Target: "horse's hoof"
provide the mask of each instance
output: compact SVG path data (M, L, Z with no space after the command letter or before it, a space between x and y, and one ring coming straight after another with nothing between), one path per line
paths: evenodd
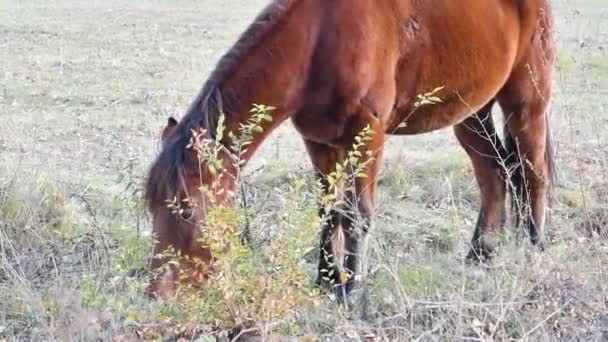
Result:
M546 244L545 244L544 240L543 240L539 238L533 238L531 239L532 245L534 245L540 252L544 252L546 248Z
M537 243L536 246L539 250L541 252L545 252L546 248L545 242L541 241Z
M477 265L489 262L492 258L493 254L489 249L481 247L474 247L469 250L465 260L467 264L473 264Z
M153 300L157 299L157 293L154 285L150 284L144 291L144 294L148 299Z
M333 290L334 294L335 297L338 304L345 305L348 303L349 299L349 294L345 285L346 284L338 284L340 285L335 285Z
M337 283L337 279L332 279L328 277L320 275L318 275L314 283L315 287L319 288L320 290L327 291L331 291L335 286L336 281Z
M363 292L363 287L362 283L360 279L351 279L344 284L336 285L334 288L334 294L336 297L338 303L346 306L351 307L357 304Z

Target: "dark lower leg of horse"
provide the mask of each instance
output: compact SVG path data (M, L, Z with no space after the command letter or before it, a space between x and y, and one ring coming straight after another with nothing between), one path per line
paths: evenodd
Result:
M332 231L328 230L322 235L328 242L324 243L321 251L320 270L325 284L330 285L338 301L344 304L353 304L355 299L352 295L362 287L365 252L365 240L371 221L371 212L368 207L361 204L361 199L356 197L353 192L348 192L344 197L345 204L336 211L338 224ZM329 269L329 276L325 278L325 272L324 268Z
M326 218L322 228L320 243L320 250L318 270L318 275L316 281L316 285L326 288L330 288L339 283L339 271L336 262L336 258L340 256L340 251L336 248L341 248L338 244L342 243L340 236L342 233L340 225L340 217L336 211L332 211L328 216L323 208L320 211L320 216Z
M349 293L359 286L361 279L361 237L356 234L354 229L359 223L356 217L364 217L367 225L371 216L377 182L377 178L384 140L384 134L382 126L373 113L362 107L360 112L354 116L344 129L346 133L340 142L338 148L312 142L305 141L309 154L319 176L324 177L336 169L336 164L345 160L348 149L355 143L355 139L366 127L373 131L372 137L367 137L364 146L359 146L362 157L357 166L351 165L355 170L346 170L346 179L340 180L342 184L346 183L343 188L349 188L348 183L354 184L354 193L348 191L344 199L347 203L334 208L335 212L331 214L331 224L325 226L322 236L320 262L319 261L320 283L326 280L333 285L339 301L343 303L348 302ZM365 173L366 177L361 177L361 173ZM328 184L324 184L326 192ZM328 278L323 278L326 272ZM366 227L363 231L368 232Z
M331 228L327 225L322 228L322 231L320 241L319 263L318 266L318 274L315 282L317 286L325 287L332 282L333 273L330 273L330 267L332 267L334 263L332 252L331 242L330 237L330 232Z
M516 159L517 166L511 177L513 190L512 210L516 212L516 225L523 224L532 244L537 245L542 248L543 233L545 222L545 214L547 202L547 194L549 182L549 177L546 158L546 127L545 118L542 116L534 120L523 122L516 117L507 122L511 138L516 147L512 150L519 155Z
M371 151L374 151L374 158L365 168L366 177L354 177L354 191L348 191L345 197L346 205L349 210L345 212L342 218L342 227L344 231L344 238L345 258L343 262L346 274L342 279L342 293L345 301L353 303L359 296L352 296L352 294L358 293L363 284L364 272L366 265L366 238L372 222L374 210L375 196L377 185L377 179L379 172L379 168L382 158L382 151L380 143L384 141L382 134L380 137L375 137L369 147Z
M359 208L353 212L353 217L344 217L343 223L345 242L345 252L344 267L347 274L347 278L344 284L346 294L351 294L361 288L363 279L363 268L365 265L365 249L366 239L371 223L371 216L368 210Z
M167 258L159 254L157 254L150 258L149 264L151 272L153 272L153 279L145 291L146 295L151 298L169 298L173 296L175 283L177 274L177 271L175 267L171 267L167 269L163 270L162 267L167 262Z
M339 274L336 268L335 253L340 251L342 247L337 245L341 243L340 238L342 233L340 225L340 215L334 208L327 212L326 204L322 204L322 206L319 210L319 216L323 218L323 222L320 243L320 250L318 272L318 276L316 282L319 286L329 287L339 282ZM326 176L335 170L337 163L341 163L344 158L345 153L340 149L306 140L304 141L312 163L315 169L315 176L321 182L322 192L327 195L329 189L329 185Z
M481 200L480 211L471 244L471 248L466 257L466 261L481 262L489 260L492 256L498 244L499 235L505 220L505 208L506 186L505 182L506 168L505 160L506 152L497 134L491 115L492 102L479 112L454 127L456 137L471 159L477 182L480 189Z
M339 303L347 303L350 293L360 287L361 276L361 242L368 230L367 225L370 220L358 218L359 214L349 206L342 206L330 212L322 229L318 271L318 276L316 282L320 287L333 291Z
M471 247L465 258L466 262L479 263L483 263L492 259L499 242L499 231L502 226L503 219L500 225L490 224L485 210L482 208L479 213L475 229L471 243ZM501 216L504 218L504 211Z
M536 207L531 209L531 214L527 218L526 226L529 234L531 243L534 245L538 246L540 250L544 250L544 235L546 199L546 189L536 189L536 191L533 191L535 198L530 201Z
M319 275L317 279L317 284L328 289L332 289L339 303L352 303L351 294L361 288L365 253L365 240L371 221L371 210L368 209L369 205L362 206L360 198L355 197L354 192L348 192L345 196L345 203L332 211L325 222L321 236L321 243L319 265Z
M520 171L519 177L523 177L518 186L514 191L513 205L513 209L517 218L516 223L517 227L523 227L533 245L537 245L541 250L544 249L543 240L545 220L545 214L547 190L546 181L538 177L531 169L527 171Z

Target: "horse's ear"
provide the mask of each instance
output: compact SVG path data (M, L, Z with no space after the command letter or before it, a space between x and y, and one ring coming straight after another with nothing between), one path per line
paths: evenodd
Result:
M173 117L170 116L168 119L167 126L169 128L171 128L177 125L178 124L177 120Z
M176 119L172 117L169 117L167 121L167 125L163 129L162 133L161 134L161 142L164 144L170 135L171 135L178 123Z

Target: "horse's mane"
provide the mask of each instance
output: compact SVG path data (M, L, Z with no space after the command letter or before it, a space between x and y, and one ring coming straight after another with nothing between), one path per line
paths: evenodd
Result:
M158 157L152 166L148 174L145 192L146 199L150 208L165 204L165 200L180 196L184 190L182 181L187 168L186 148L192 136L192 130L205 129L212 139L215 135L220 114L225 114L228 120L238 109L238 97L233 94L225 95L220 91L220 87L236 70L250 51L262 42L264 38L293 7L298 0L273 0L256 18L253 22L240 37L232 48L223 55L210 75L193 103L164 146Z

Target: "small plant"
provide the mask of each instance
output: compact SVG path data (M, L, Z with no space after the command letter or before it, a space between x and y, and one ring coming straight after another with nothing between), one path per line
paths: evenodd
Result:
M140 236L143 223L147 214L145 203L143 199L143 191L140 185L143 183L143 179L141 175L141 168L137 158L130 158L122 168L119 173L117 183L123 187L123 191L117 196L123 207L122 209L126 210L135 215L136 221L137 235Z
M417 100L414 105L415 108L418 108L429 105L433 105L443 103L443 100L439 97L436 95L446 87L442 86L441 86L436 88L430 92L423 94L421 94L417 96Z
M180 273L179 282L200 284L199 288L184 293L183 310L190 313L190 317L212 324L220 329L246 328L279 320L286 321L295 318L293 308L315 294L309 287L304 256L314 239L318 220L315 210L306 211L307 216L300 221L285 221L285 226L278 228L276 237L263 248L250 248L242 241L244 221L248 213L243 208L223 206L215 197L227 190L220 188L222 177L235 177L235 181L239 182L240 170L245 161L243 157L256 135L263 132L263 124L272 121L271 113L275 108L262 105L253 105L251 119L239 126L238 133L227 131L224 114L220 116L215 136L212 140L206 130L193 131L191 140L187 147L196 153L201 174L207 172L214 177L212 184L205 184L201 181L200 190L212 204L200 226L200 237L198 241L203 249L208 249L213 257L210 263L178 255L173 251L167 251L164 256L171 259L176 263L192 265ZM196 203L187 198L179 203L175 198L166 203L172 212L182 215ZM235 173L225 169L225 158L229 158ZM302 191L302 182L297 182L292 191L297 192ZM285 214L285 218L299 214L297 209ZM232 198L239 193L228 193ZM226 149L226 142L230 149L230 154Z
M374 151L366 149L367 143L373 140L375 133L368 125L361 130L354 138L354 142L351 149L347 153L346 157L342 162L336 163L335 170L326 176L327 184L327 188L325 192L321 197L321 202L324 208L325 220L329 220L332 211L337 211L344 215L354 217L349 211L356 203L349 203L345 202L346 194L356 194L355 181L358 178L367 178L366 169L375 160ZM341 283L346 283L350 278L353 275L345 269L341 260L335 260L333 255L327 255L327 253L323 256L330 269L328 270L319 270L323 275L323 280L333 285L334 277L334 272L338 271L339 279ZM318 188L322 188L322 184L317 184ZM342 234L342 232L337 232L337 234Z
M327 194L322 199L322 203L326 204L326 213L329 213L329 210L343 204L343 196L344 192L355 192L353 182L354 178L364 178L368 177L365 171L368 165L374 161L374 151L370 151L365 149L367 143L373 139L375 133L368 125L354 138L354 142L344 161L336 164L335 170L326 176L328 184ZM352 180L347 188L342 187L344 181Z
M414 108L411 111L406 117L396 128L403 128L407 127L407 119L415 112L420 108L431 105L441 104L443 101L437 94L445 88L444 86L440 86L427 93L417 95L417 100L414 104Z

